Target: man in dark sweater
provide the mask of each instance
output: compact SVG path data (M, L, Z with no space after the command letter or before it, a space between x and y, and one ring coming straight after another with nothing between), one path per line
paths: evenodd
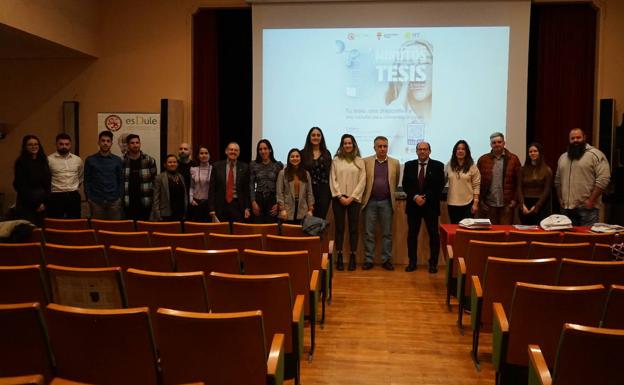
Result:
M123 215L122 203L123 189L123 167L121 158L111 153L113 134L109 131L104 131L99 134L98 144L100 149L99 152L88 157L85 162L84 171L84 178L85 192L89 205L92 218L115 220L122 219Z

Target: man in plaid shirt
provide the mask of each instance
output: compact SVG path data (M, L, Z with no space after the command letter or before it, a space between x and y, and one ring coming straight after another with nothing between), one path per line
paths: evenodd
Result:
M126 137L127 145L127 151L123 159L124 191L124 205L127 218L135 220L148 220L152 209L153 193L153 185L157 172L156 164L154 158L142 152L140 138L137 134L131 134Z

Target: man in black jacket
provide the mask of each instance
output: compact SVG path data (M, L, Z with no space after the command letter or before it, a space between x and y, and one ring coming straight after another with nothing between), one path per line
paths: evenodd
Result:
M422 219L424 219L429 236L430 248L429 273L437 273L437 267L440 243L439 238L438 218L440 214L440 198L445 182L443 163L429 158L431 151L430 143L422 142L417 145L418 160L409 161L405 164L402 185L406 195L406 212L408 220L408 251L409 263L405 270L412 273L417 267L418 236Z
M240 153L240 148L237 143L231 142L226 148L225 153L228 159L216 162L213 166L213 169L210 181L209 194L209 212L212 218L222 221L234 222L249 218L250 214L250 207L249 190L250 186L249 175L249 169L247 164L237 160Z

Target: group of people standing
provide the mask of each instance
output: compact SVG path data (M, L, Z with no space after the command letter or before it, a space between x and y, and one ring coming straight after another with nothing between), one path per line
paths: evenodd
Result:
M127 151L122 158L110 153L114 135L109 131L100 132L98 139L99 151L86 158L85 162L71 152L71 138L65 133L56 137L56 152L46 157L38 138L32 135L24 136L21 153L15 164L16 215L39 224L44 215L60 218L80 218L80 185L84 181L84 190L93 218L107 219L222 221L238 221L299 223L307 216L326 218L331 203L334 219L336 266L338 270L355 270L359 234L358 225L361 211L365 217L365 259L362 270L374 268L375 236L376 225L381 228L381 262L383 269L392 270L392 224L397 205L396 193L401 173L399 161L388 156L389 140L381 135L374 139L374 155L362 159L356 138L349 134L342 135L338 149L332 158L321 129L313 126L309 131L303 148L289 150L285 166L274 158L272 144L264 138L256 146L256 158L249 165L239 160L240 146L233 141L225 149L226 158L211 165L208 147L199 146L196 160L191 160L189 144L181 143L178 154L167 154L163 172L157 175L156 160L141 151L140 137L132 133L126 137ZM418 234L423 219L429 235L429 273L436 273L438 265L440 200L446 184L448 211L451 223L476 216L490 219L493 224L511 224L517 207L523 224L536 224L551 213L550 196L553 180L562 212L571 218L574 225L590 225L598 221L599 197L609 184L610 174L608 160L599 150L586 143L586 136L580 128L570 130L568 151L560 156L555 176L543 159L542 146L538 143L529 144L524 167L518 157L506 148L504 134L496 132L490 136L491 151L474 162L468 143L464 139L457 142L446 165L430 158L431 146L425 141L417 145L417 159L405 163L401 185L406 195L408 265L405 270L409 272L417 269ZM344 234L348 223L349 250L345 251Z

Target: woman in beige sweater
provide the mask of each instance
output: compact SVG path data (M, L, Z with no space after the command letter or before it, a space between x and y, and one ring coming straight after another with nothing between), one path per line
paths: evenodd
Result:
M358 224L361 207L361 201L366 182L366 175L364 162L360 156L360 152L354 137L349 134L344 134L341 139L341 143L332 162L330 181L330 188L333 199L332 205L335 224L335 242L334 246L337 253L336 266L337 270L344 270L343 247L345 220L345 214L348 218L350 252L348 270L353 271L356 267L355 257L358 241Z
M464 218L472 218L477 211L479 204L480 184L481 178L479 170L476 166L472 157L468 143L464 140L459 140L454 146L451 160L446 164L445 171L446 180L448 184L447 205L450 220L452 224L456 224Z

